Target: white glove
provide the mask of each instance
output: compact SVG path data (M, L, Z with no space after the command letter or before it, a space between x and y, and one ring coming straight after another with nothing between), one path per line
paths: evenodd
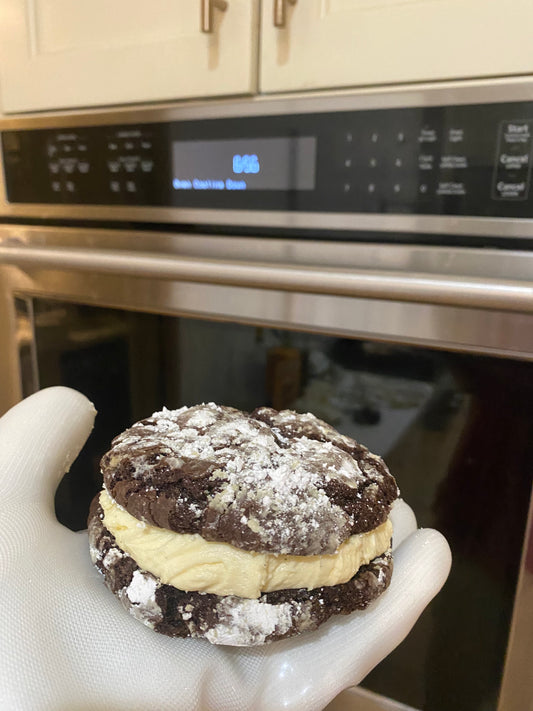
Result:
M78 454L92 428L95 412L91 402L75 391L60 387L44 390L16 405L0 421L0 708L15 711L152 711L231 711L320 710L344 688L359 683L370 670L403 640L424 608L442 586L448 574L451 558L447 542L433 530L416 530L416 522L410 508L401 501L393 509L395 554L393 578L389 589L365 611L328 621L319 630L263 647L246 649L215 646L204 640L174 639L159 635L130 616L103 583L103 579L90 562L86 532L73 533L57 522L54 513L54 494L58 483Z

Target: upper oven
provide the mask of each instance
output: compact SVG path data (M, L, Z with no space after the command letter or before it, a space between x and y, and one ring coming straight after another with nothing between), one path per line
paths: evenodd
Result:
M404 643L356 689L338 697L331 709L458 711L525 711L533 694L527 651L533 643L531 501L533 448L533 190L531 174L533 139L533 84L524 80L410 86L392 91L355 91L16 117L0 121L2 167L0 191L0 412L36 389L61 383L81 390L94 402L99 413L92 437L56 493L56 510L62 523L82 529L89 499L100 486L98 460L115 434L156 409L211 400L249 410L263 404L312 412L384 456L421 525L440 528L451 544L454 561L449 581Z

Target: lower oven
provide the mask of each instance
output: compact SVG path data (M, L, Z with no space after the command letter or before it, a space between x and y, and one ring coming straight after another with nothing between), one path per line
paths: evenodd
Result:
M420 524L442 530L452 547L453 567L446 585L399 648L370 673L360 687L343 692L328 708L364 711L527 711L533 697L529 652L533 644L533 542L531 505L533 446L533 262L529 172L517 157L531 154L533 115L527 85L480 85L467 91L451 87L385 94L357 92L337 97L333 109L327 97L185 107L15 119L1 123L4 170L0 211L0 412L40 388L60 384L78 389L93 401L99 414L89 441L56 492L57 517L73 530L83 529L90 499L100 487L99 459L114 435L155 410L211 401L249 410L263 404L312 412L384 457ZM218 162L232 154L251 189L218 191ZM323 146L333 146L338 135L344 142L337 152L341 172L359 160L361 181L335 174ZM384 173L367 173L387 157L411 166L402 179ZM258 175L256 158L264 148L282 167ZM100 159L99 140L105 157L95 183L84 182ZM296 143L286 120L305 123ZM347 115L363 126L357 135L346 128ZM375 159L371 147L386 135L388 142ZM472 119L471 112L491 125L488 135ZM235 135L261 138L249 149ZM195 171L211 184L193 187ZM345 144L360 140L362 147L351 154ZM349 211L346 193L363 207ZM324 125L335 128L333 138L321 133ZM315 118L328 109L326 124ZM368 146L359 138L367 126Z
M40 388L60 383L80 390L93 401L99 413L89 442L56 493L58 518L73 529L83 529L89 501L101 485L98 462L113 435L157 409L212 400L250 410L262 404L313 412L384 456L421 525L439 528L451 543L454 561L449 580L403 644L364 680L364 691L340 695L335 709L525 710L532 693L528 654L521 651L531 638L531 540L526 534L533 454L533 304L527 279L533 256L527 253L366 244L173 234L9 225L0 229L2 252L2 408Z

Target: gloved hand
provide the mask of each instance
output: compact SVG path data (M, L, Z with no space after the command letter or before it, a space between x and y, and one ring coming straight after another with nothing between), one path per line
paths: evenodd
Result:
M61 477L75 459L90 432L95 414L92 404L80 393L61 387L44 390L15 406L0 421L0 708L15 711L150 711L232 711L319 710L347 686L355 685L406 636L420 614L445 581L450 567L450 551L444 538L434 530L416 530L416 522L409 506L399 501L393 511L395 553L393 578L389 589L365 611L331 620L318 630L263 647L249 649L214 646L204 640L172 639L158 634L133 619L110 592L90 562L86 532L73 533L57 522L54 513L54 492Z

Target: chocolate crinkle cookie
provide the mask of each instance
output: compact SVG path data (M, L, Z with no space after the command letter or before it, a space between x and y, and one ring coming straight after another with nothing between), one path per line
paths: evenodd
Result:
M154 413L116 437L101 462L104 488L92 503L88 526L92 560L111 590L134 616L161 633L173 636L206 638L213 643L244 646L266 643L318 627L330 617L364 608L387 588L392 573L390 508L399 491L382 459L312 415L261 407L249 413L211 403Z

